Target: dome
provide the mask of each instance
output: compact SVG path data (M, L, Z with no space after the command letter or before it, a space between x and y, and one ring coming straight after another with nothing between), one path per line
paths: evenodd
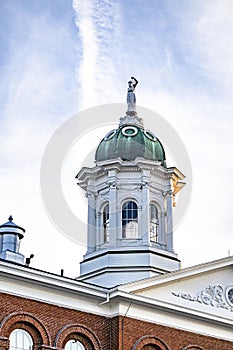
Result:
M164 167L166 165L165 160L165 152L163 146L159 140L152 132L134 124L135 125L125 125L115 130L110 131L103 139L100 143L96 151L95 159L97 162L107 160L114 159L119 157L125 161L130 161L134 160L138 157L142 157L149 160L157 161L161 161L161 163Z
M9 221L1 225L0 226L0 234L14 234L18 235L21 240L24 237L25 229L17 225L13 222L13 219L11 215L8 219Z

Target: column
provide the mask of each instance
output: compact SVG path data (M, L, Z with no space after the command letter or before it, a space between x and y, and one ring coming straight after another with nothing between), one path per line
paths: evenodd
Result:
M150 220L149 215L149 188L147 182L143 182L142 185L142 212L140 213L139 220L139 238L143 239L142 240L142 244L145 245L149 245L150 241L150 231L149 224Z
M116 246L117 244L117 202L117 189L116 182L114 181L110 181L109 184L109 246Z
M172 208L173 206L172 191L169 191L167 194L166 198L167 204L167 246L168 250L173 251L173 217Z
M96 229L95 206L95 198L94 193L90 192L87 192L88 202L88 228L87 247L87 253L91 253L91 252L95 251L96 247Z
M101 212L96 212L96 248L99 248L100 246L103 242L103 236L102 219Z

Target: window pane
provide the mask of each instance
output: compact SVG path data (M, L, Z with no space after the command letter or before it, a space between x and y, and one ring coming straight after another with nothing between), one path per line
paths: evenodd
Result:
M150 204L150 219L151 221L155 219L158 219L158 212L157 208L154 204Z
M85 348L82 343L77 340L73 339L72 339L68 341L65 346L65 350L85 350Z
M138 213L137 204L133 201L128 201L123 205L122 212L122 238L137 238L138 236Z
M150 204L150 240L153 242L158 242L158 211L157 207L154 204Z
M104 236L104 242L108 242L109 240L109 206L108 204L104 207L103 211L103 215L102 220L103 220Z
M29 333L21 329L15 329L10 335L10 350L31 350L33 345L32 339Z

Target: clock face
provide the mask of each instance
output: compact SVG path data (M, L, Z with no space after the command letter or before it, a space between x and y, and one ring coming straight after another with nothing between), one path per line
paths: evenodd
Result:
M226 293L226 297L228 302L232 307L233 305L233 286L231 286L227 288Z

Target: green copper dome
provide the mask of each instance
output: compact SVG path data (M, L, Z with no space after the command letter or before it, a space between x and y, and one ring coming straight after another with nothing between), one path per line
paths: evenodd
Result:
M142 157L149 160L160 161L164 167L165 165L165 152L163 147L161 143L157 137L150 131L142 128L136 125L128 125L126 124L118 129L110 131L104 138L100 143L96 151L95 159L97 162L107 160L114 159L120 157L122 160L127 161L135 160L138 157Z

